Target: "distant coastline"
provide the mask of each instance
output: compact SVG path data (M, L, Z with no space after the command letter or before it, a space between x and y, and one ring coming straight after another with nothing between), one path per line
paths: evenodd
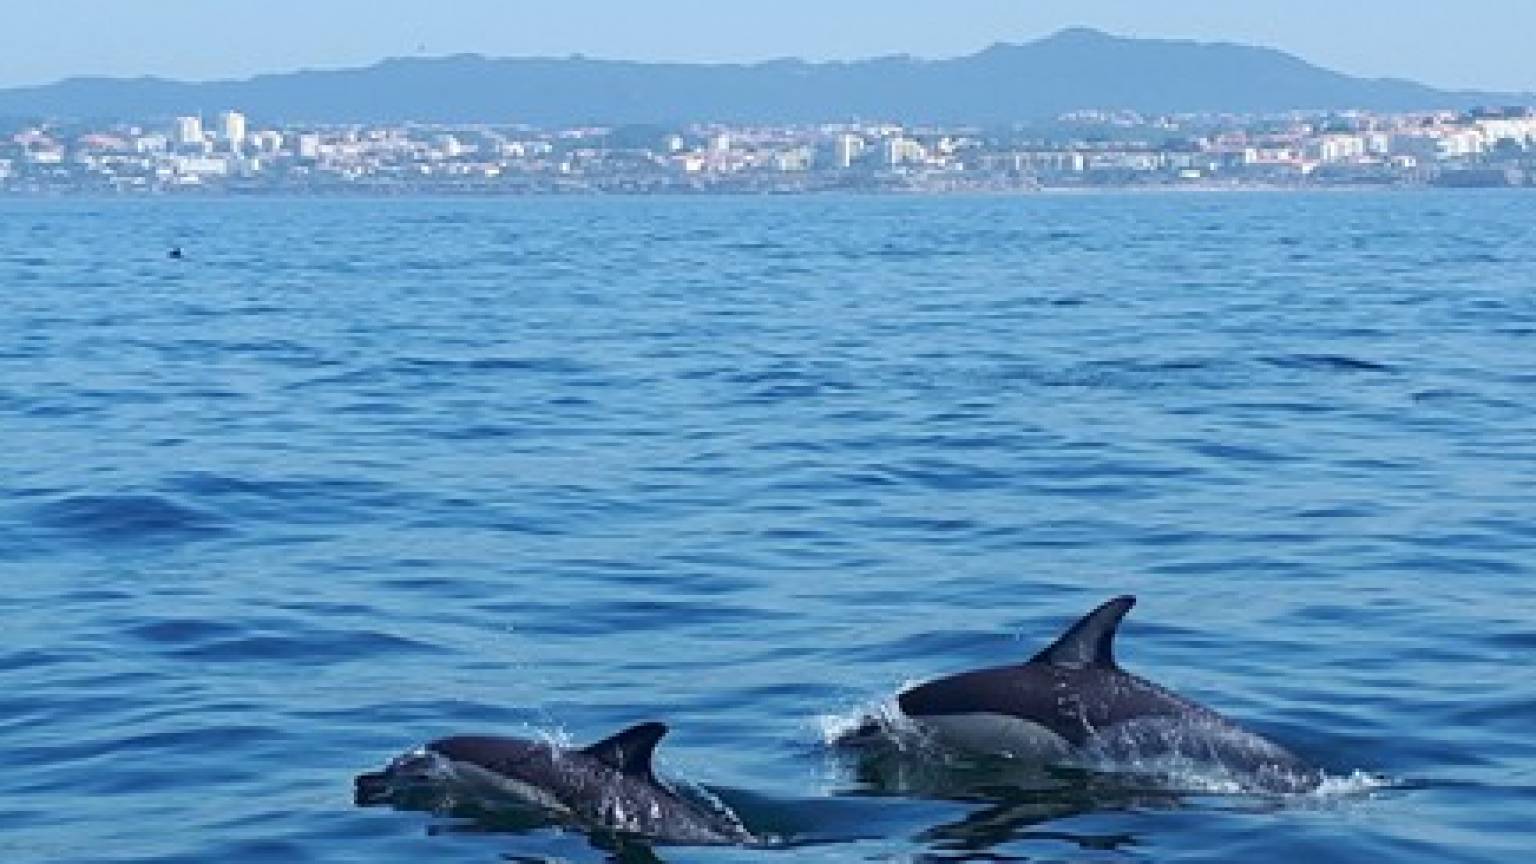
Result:
M1523 187L1536 184L1536 94L1448 91L1409 81L1358 78L1327 70L1280 51L1233 44L1119 37L1086 28L1070 28L1031 43L994 45L975 54L938 61L893 56L846 63L658 64L583 58L492 58L475 55L398 58L364 68L286 73L215 82L77 78L39 87L0 90L0 194L123 194L504 195L585 194L1024 193L1048 189L1231 188Z
M728 190L621 192L583 191L531 192L426 189L388 191L357 189L314 191L278 190L252 193L204 189L194 193L126 193L91 191L0 192L0 203L81 201L101 203L128 202L346 201L410 201L574 199L740 199L763 198L785 199L886 198L893 199L992 198L1063 198L1256 195L1271 196L1328 195L1332 196L1433 194L1450 196L1496 193L1520 194L1536 190L1536 185L1489 187L1453 187L1433 185L1334 185L1318 186L1247 184L1167 185L1136 186L1054 187L999 190L867 190L823 189L804 191L758 192Z
M239 110L223 110L207 128L199 115L182 115L168 122L18 124L0 131L0 194L231 195L318 195L803 194L829 192L872 194L1028 193L1051 190L1154 189L1489 188L1536 186L1536 109L1522 106L1457 112L1300 112L1247 116L1204 114L1147 115L1126 111L1073 111L1039 124L992 128L971 125L915 126L889 122L830 123L804 126L646 125L539 128L485 124L253 126Z

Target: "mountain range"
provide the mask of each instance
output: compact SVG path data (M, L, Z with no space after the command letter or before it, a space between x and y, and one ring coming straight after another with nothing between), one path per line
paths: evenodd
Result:
M859 119L925 123L998 124L1035 121L1078 109L1128 109L1151 113L1206 111L1252 113L1305 109L1410 110L1532 103L1536 95L1442 90L1408 80L1359 78L1328 70L1276 49L1231 44L1118 37L1087 28L1071 28L1031 43L994 45L969 56L936 60L896 56L849 62L808 62L790 59L748 64L648 63L584 58L493 58L477 55L395 58L364 68L261 75L243 80L184 82L153 78L73 78L45 85L0 90L0 116L67 119L146 119L235 108L265 123L402 122L499 122L544 126L711 121L734 123L812 123Z

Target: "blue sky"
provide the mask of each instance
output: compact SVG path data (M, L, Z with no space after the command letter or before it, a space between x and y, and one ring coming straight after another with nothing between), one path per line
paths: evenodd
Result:
M968 53L997 41L1026 41L1071 25L1093 26L1120 34L1235 41L1281 48L1323 65L1354 74L1411 77L1437 86L1536 91L1536 52L1529 39L1536 30L1536 0L1472 0L1425 3L1403 0L950 0L938 3L909 0L649 0L451 0L259 0L49 0L7 4L0 19L0 87L45 82L77 74L154 75L190 79L233 77L299 68L366 65L387 56L473 52L495 55L571 55L645 60L737 61L796 56L812 59L851 59L896 52L938 58Z

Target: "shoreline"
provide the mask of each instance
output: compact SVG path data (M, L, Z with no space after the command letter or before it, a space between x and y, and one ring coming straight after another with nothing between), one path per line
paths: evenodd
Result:
M837 188L815 189L668 189L637 191L596 189L556 190L513 190L430 188L394 190L376 188L278 189L256 191L222 189L121 191L61 189L53 190L0 190L0 201L92 200L109 201L316 200L351 200L578 199L705 198L992 198L1073 197L1168 195L1216 195L1403 194L1426 193L1471 194L1536 191L1536 185L1463 187L1428 184L1329 184L1307 185L1275 184L1169 184L1085 187L1077 186L1051 186L1011 189L859 189Z

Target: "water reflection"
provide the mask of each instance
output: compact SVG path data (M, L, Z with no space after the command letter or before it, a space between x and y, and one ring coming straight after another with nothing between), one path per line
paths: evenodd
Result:
M1067 843L1088 851L1114 851L1138 842L1130 833L1101 834L1060 830L1037 830L1038 826L1090 813L1139 809L1175 809L1183 806L1179 794L1147 787L1131 778L1003 759L987 759L893 749L867 749L837 754L841 767L853 785L839 794L856 797L937 799L982 804L959 818L924 829L914 838L932 848L931 860L1014 860L994 851L998 846L1021 840L1041 840Z
M1062 796L1045 794L1021 796L1014 800L1006 800L978 810L959 820L939 825L920 834L917 839L932 846L937 852L954 853L941 856L943 860L976 860L978 853L989 853L986 857L996 860L1000 857L991 851L998 846L1020 840L1046 840L1072 844L1084 850L1114 851L1137 842L1135 837L1128 833L1098 834L1053 830L1029 830L1035 826L1072 816L1100 810L1147 806L1147 802L1128 798L1119 802L1068 795ZM1154 807L1166 802L1155 802Z
M543 832L551 832L551 838L566 832L582 836L596 855L593 859L622 864L660 864L666 860L657 850L651 838L604 828L577 825L531 805L456 796L440 789L417 788L384 798L357 801L357 806L388 806L398 810L428 813L438 818L424 825L426 835L479 834L504 835L508 837L527 837ZM542 855L508 851L501 856L502 860L527 864L545 864L569 861L569 848L562 848L560 854Z

